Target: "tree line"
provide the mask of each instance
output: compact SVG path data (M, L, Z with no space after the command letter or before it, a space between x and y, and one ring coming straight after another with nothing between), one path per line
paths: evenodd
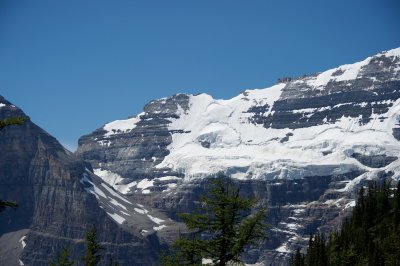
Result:
M324 235L319 233L310 237L308 248L306 254L302 254L299 249L291 257L290 265L295 266L303 266L348 265L389 266L400 265L400 181L395 188L391 188L390 183L385 182L382 184L370 183L367 189L362 187L359 192L357 201L350 217L344 221L341 230L330 233L329 237L326 239Z

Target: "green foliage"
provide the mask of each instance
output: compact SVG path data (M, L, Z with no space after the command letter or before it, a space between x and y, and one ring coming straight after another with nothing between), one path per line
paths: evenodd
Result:
M56 260L56 261L50 263L50 266L72 266L74 263L74 261L69 258L70 252L68 248L63 248L59 254Z
M295 253L296 254L292 254L290 262L290 266L305 266L305 256L301 253L299 248L298 248Z
M12 125L21 125L28 119L25 117L11 117L13 118L3 119L5 120L0 120L0 130L1 130L6 127Z
M367 191L363 188L360 190L357 203L352 212L351 218L344 222L340 231L331 233L327 244L321 236L311 237L305 261L305 265L331 265L336 266L349 265L367 265L371 266L400 265L400 181L397 185L397 189L391 190L389 183L384 182L382 185L378 186L374 183L370 184Z
M7 207L11 208L15 210L18 206L19 205L14 202L6 201L5 201L0 200L0 212L4 211Z
M102 257L102 253L104 249L99 243L97 239L97 231L95 227L91 228L86 234L85 238L87 247L85 256L82 259L85 263L86 266L97 266L100 261Z
M228 263L241 263L240 256L247 245L256 245L262 240L266 238L266 225L264 221L266 216L266 207L254 212L254 208L258 202L254 199L241 197L239 187L228 178L221 175L212 181L208 188L208 193L201 198L201 206L196 213L191 214L187 213L180 215L190 231L188 235L180 237L172 246L170 255L162 257L162 265L201 265L203 258L212 259L212 265L218 265L222 266Z

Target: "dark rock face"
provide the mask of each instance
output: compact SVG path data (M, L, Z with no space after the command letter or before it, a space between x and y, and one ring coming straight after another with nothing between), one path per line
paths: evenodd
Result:
M371 155L369 156L358 153L355 153L351 156L356 159L361 163L369 167L376 168L381 168L388 165L394 161L398 159L399 158L394 156L378 155Z
M0 265L20 265L19 259L26 265L48 265L63 247L69 247L73 258L80 263L80 258L83 254L84 246L83 240L85 232L95 224L99 233L99 240L106 248L105 259L101 265L105 265L108 254L112 253L115 259L120 261L121 265L157 265L158 251L158 241L156 236L143 237L134 227L129 230L121 228L112 220L100 206L95 196L87 192L80 181L83 174L88 172L85 168L91 169L91 167L66 150L51 136L28 120L24 125L7 127L0 131L0 194L2 199L18 202L19 206L16 211L8 210L0 214L0 245L13 245L20 250L10 255L4 248L0 252ZM27 115L0 96L0 101L3 105L0 109L0 119ZM96 180L97 176L91 175L91 179Z
M171 133L167 127L170 122L169 118L177 118L176 113L179 107L185 110L189 109L189 97L183 94L179 94L170 98L153 101L148 104L144 107L144 113L140 115L140 121L138 121L135 128L128 132L105 137L105 129L99 129L89 135L84 136L79 139L79 146L77 154L92 164L94 168L105 168L124 177L128 178L128 182L138 179L159 177L168 175L181 176L181 174L174 172L167 168L156 169L154 166L160 163L169 152L167 146L172 142ZM104 142L109 143L109 145L103 145Z
M268 239L257 248L248 248L243 256L245 262L251 264L262 261L267 265L288 265L290 257L287 253L279 253L275 251L285 243L288 250L294 250L298 247L302 248L306 246L308 239L303 237L312 234L323 225L323 233L340 226L342 216L347 214L346 205L350 203L348 199L339 200L345 195L336 191L342 189L348 182L361 174L361 172L352 172L344 175L314 176L296 180L274 180L270 181L260 180L235 181L240 188L241 195L245 197L255 197L260 199L259 205L268 205L267 223L271 225L268 229ZM192 212L197 206L201 195L206 195L209 179L198 179L188 183L180 183L178 192L162 196L154 194L142 196L135 194L131 195L137 201L141 201L146 204L151 204L156 208L165 210L172 219L178 219L177 213ZM338 200L337 204L330 203Z
M364 65L356 79L341 81L332 80L327 83L322 90L315 90L308 82L312 77L305 76L297 79L292 79L287 84L280 99L271 108L269 105L259 106L250 109L249 112L254 114L251 119L253 123L265 125L265 127L280 128L302 128L320 125L324 123L334 123L343 116L348 117L357 117L362 116L361 124L369 123L371 114L384 114L400 96L400 82L398 79L398 74L393 66L397 65L400 61L399 57L386 57L382 55L373 57L368 63ZM339 68L332 76L340 76L345 71ZM294 110L314 109L313 111L303 112L293 112ZM266 116L263 115L270 110L274 111L272 115Z
M362 116L361 123L365 124L369 122L372 113L380 115L386 113L393 104L400 96L400 81L387 82L383 84L376 85L373 90L365 91L363 85L364 79L354 80L352 85L344 85L339 83L329 84L335 90L326 95L318 95L310 98L306 93L303 95L297 95L298 98L286 98L276 101L272 109L274 115L264 116L269 110L270 106L259 106L248 111L253 114L251 121L257 124L261 124L265 127L269 127L281 129L286 128L294 129L299 128L305 128L320 125L326 123L334 123L342 117L357 117ZM289 83L284 91L287 95L292 91L300 90L301 86L296 83ZM293 110L301 110L303 109L312 109L316 110L305 113L294 113Z

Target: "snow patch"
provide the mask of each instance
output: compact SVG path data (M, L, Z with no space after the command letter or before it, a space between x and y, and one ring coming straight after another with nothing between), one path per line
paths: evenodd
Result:
M161 224L162 222L166 222L165 221L156 217L150 216L152 215L147 214L147 215L150 219L151 220L155 223L157 224Z
M124 194L128 193L132 187L133 187L138 183L135 181L125 184L123 183L124 179L124 178L116 173L111 172L111 171L99 168L95 169L93 169L95 175L99 176L101 179L121 193Z
M24 237L20 237L22 238L18 241L21 243L22 247L22 249L24 249L26 245L25 238L26 240L26 236L22 236Z
M89 180L87 173L84 173L82 178L80 179L80 183L84 185L90 185L85 187L84 186L85 191L94 195L95 195L96 198L99 199L99 196L104 198L108 198L107 197L102 190L97 187L94 183Z
M141 214L145 214L149 212L148 211L144 209L134 208L135 211Z
M152 228L156 231L157 231L161 230L167 226L165 225L159 225L161 226L154 227Z
M122 224L125 220L125 218L124 218L119 215L115 213L111 213L107 212L108 215L115 221L119 224Z
M130 131L136 127L136 123L140 121L140 113L138 116L124 120L116 120L112 122L108 123L104 125L103 129L107 131L107 133L103 136L108 137L115 134L125 133Z
M287 246L286 245L286 244L284 244L282 245L276 249L275 250L281 253L286 253L290 252L290 248L289 250Z
M352 80L356 79L361 69L371 61L372 57L368 57L368 58L360 62L352 64L343 65L337 68L331 69L321 73L314 77L306 81L307 85L308 85L314 88L320 88L327 85L330 81L343 81Z
M112 196L116 197L121 200L125 202L125 203L132 204L131 202L126 199L122 196L120 195L107 185L103 183L101 184Z

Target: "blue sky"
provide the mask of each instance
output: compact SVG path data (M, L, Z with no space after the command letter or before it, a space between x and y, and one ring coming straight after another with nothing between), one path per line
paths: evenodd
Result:
M300 1L276 0L272 1L200 0L167 1L101 0L34 0L0 0L0 94L20 107L40 126L60 140L63 144L72 149L77 146L77 139L110 121L139 113L144 105L151 100L179 93L208 93L217 98L231 98L246 89L270 87L279 77L303 75L325 70L342 64L355 62L381 51L400 47L400 5L398 0L370 0Z

